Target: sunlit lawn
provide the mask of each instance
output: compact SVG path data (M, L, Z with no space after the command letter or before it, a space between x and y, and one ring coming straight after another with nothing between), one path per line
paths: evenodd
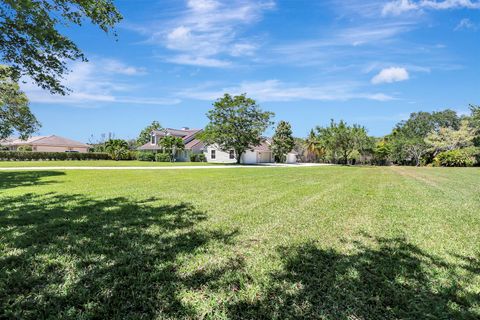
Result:
M105 171L44 171L0 172L0 318L39 319L108 319L236 318L249 319L480 319L480 169L402 168L311 167L219 170Z
M79 160L63 161L0 161L0 168L5 167L83 167L87 166L96 167L117 167L122 166L126 167L149 166L198 166L219 165L223 165L219 163L193 162L160 162L138 161L125 161L103 160Z

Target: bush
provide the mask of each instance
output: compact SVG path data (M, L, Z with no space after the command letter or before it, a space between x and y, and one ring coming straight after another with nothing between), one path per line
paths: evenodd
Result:
M157 153L155 156L155 160L158 162L170 162L171 158L170 160L170 155L165 153Z
M136 155L137 160L142 161L155 161L155 155L153 152L149 152L139 151Z
M129 150L130 151L125 152L120 158L120 160L136 160L137 158L137 153L138 152Z
M17 150L17 151L22 152L31 152L32 150L32 146L26 145L22 145L18 147Z
M206 158L205 154L201 153L203 154L198 154L197 156L198 162L206 162Z
M434 166L455 167L464 167L473 166L475 163L475 158L470 150L460 149L455 150L445 151L438 154L434 159Z
M201 154L191 154L190 157L190 161L193 162L206 162L206 158L204 154L203 153Z
M85 153L63 152L31 152L9 151L0 151L0 160L14 160L19 161L42 160L109 160L110 156L105 153Z

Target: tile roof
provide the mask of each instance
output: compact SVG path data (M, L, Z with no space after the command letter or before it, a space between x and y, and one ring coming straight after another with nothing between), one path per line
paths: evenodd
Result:
M197 145L201 142L194 137L204 129L181 129L165 128L161 130L153 130L151 133L159 137L163 137L169 135L178 137L182 138L185 145L185 149L188 150ZM153 145L149 142L139 147L138 150L159 150L162 148L157 145Z
M266 139L262 141L260 145L253 147L252 150L257 151L263 152L267 152L271 151L271 147L270 149L271 143Z
M189 142L185 144L185 149L187 150L191 149L196 146L196 147L200 148L203 147L203 142L201 140L197 139L194 139Z
M26 140L16 138L10 139L6 139L0 142L2 144L6 146L19 145L45 146L53 146L76 147L89 147L88 145L80 142L59 136L53 135L48 136L37 136L31 137Z
M203 130L201 129L182 129L164 128L166 129L152 131L155 135L160 136L170 135L184 138L185 137L191 136L196 134L201 131Z

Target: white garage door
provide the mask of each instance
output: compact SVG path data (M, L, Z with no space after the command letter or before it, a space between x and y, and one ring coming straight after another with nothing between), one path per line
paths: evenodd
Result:
M259 152L258 155L258 162L261 163L267 163L271 162L271 152Z

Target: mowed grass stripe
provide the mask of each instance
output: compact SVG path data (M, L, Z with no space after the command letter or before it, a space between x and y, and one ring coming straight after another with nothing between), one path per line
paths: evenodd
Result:
M393 319L444 318L473 319L479 317L480 259L480 200L478 196L479 169L472 168L447 170L432 168L317 167L306 168L176 171L74 171L0 172L0 315L7 318L125 318L287 319L291 318L332 319L360 318Z

